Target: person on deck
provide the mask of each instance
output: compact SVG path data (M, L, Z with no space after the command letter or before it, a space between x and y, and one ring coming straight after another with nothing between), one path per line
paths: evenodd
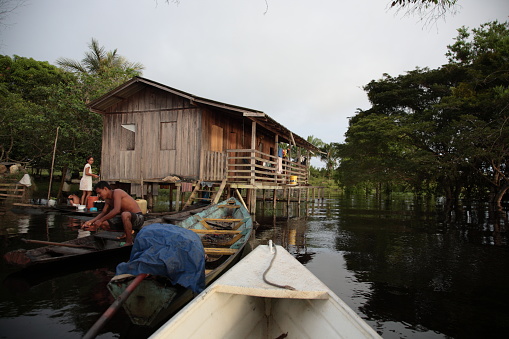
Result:
M94 162L94 158L92 156L88 156L86 159L86 163L84 167L83 174L83 175L80 181L80 190L83 191L81 198L81 205L85 205L87 202L88 197L91 196L92 190L92 178L99 178L99 176L95 174L92 173L92 169L91 166Z
M94 231L100 228L107 230L123 230L125 233L125 241L126 245L133 245L133 230L138 230L142 227L144 220L143 214L138 204L131 196L121 189L112 189L110 185L105 181L100 181L94 186L94 190L100 198L106 202L101 213L91 220L85 222L82 228L86 230Z

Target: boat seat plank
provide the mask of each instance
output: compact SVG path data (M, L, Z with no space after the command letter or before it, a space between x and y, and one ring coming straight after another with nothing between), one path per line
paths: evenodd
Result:
M218 208L230 208L234 209L242 207L239 205L217 205Z
M238 250L237 249L227 248L204 248L206 254L215 255L231 255L235 254Z
M260 265L259 262L267 263L271 261L274 255L266 245L260 245L250 253L241 261L222 276L221 282L218 281L215 285L215 289L219 292L234 294L240 294L261 297L307 299L329 299L329 291L328 287L302 265L290 254L279 245L273 267L267 272L266 279L276 284L292 286L295 290L286 289L269 285L263 281L264 272L267 268L266 265Z
M228 222L238 222L244 220L242 219L224 218L203 218L203 220L207 221L211 221Z
M194 232L200 234L237 234L241 232L242 231L236 230L218 230L200 229L190 229Z

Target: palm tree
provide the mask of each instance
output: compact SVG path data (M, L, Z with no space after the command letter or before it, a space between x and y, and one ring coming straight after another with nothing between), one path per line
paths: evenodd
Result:
M87 103L91 100L100 96L112 89L124 83L135 76L140 76L144 67L141 63L136 63L130 62L125 58L117 53L117 49L110 51L106 51L104 47L99 45L98 41L93 38L88 46L89 50L85 53L85 57L80 61L67 58L60 58L55 62L63 69L76 75L83 88L83 100Z
M144 67L141 63L134 62L130 62L125 58L117 54L117 49L110 51L106 51L104 46L100 46L96 39L92 38L91 42L88 46L89 48L81 62L67 58L60 58L56 61L58 65L67 71L80 74L96 75L100 76L105 74L114 69L129 73L136 75L140 75Z

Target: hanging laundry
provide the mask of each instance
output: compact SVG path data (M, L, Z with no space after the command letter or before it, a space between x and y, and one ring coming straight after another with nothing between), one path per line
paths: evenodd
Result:
M192 192L193 190L193 185L192 183L182 182L181 185L181 191L184 192Z

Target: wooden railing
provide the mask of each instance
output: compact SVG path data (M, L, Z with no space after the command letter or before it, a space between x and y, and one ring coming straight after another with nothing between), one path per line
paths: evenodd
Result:
M222 181L226 176L226 153L222 152L202 151L201 155L200 168L200 179L203 180L218 181Z
M26 199L26 190L25 186L18 183L14 180L7 180L5 179L0 182L0 200L16 201L20 202L24 202Z
M288 159L270 155L253 149L236 149L232 150L227 150L226 162L227 170L227 176L228 182L244 183L253 184L258 183L278 185L290 184L290 177L295 176L297 180L297 184L302 185L307 184L308 180L308 171L306 165L291 161Z

